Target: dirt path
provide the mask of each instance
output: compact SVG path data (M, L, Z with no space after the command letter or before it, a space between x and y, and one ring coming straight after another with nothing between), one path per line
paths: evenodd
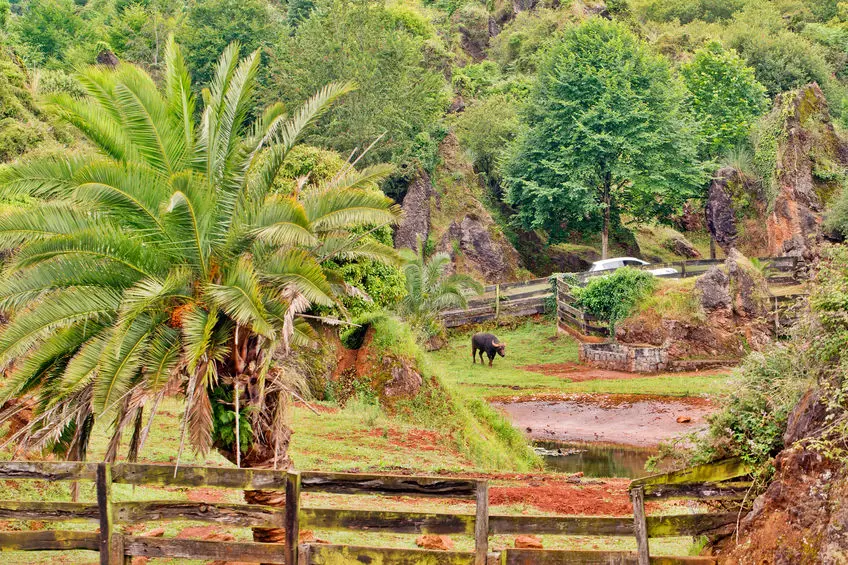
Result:
M686 398L674 399L642 395L573 394L557 397L553 395L516 402L493 402L494 406L504 411L514 425L535 439L583 442L592 442L647 447L657 446L661 442L704 427L706 417L715 409L708 401L700 398ZM678 422L679 418L689 420L683 423Z

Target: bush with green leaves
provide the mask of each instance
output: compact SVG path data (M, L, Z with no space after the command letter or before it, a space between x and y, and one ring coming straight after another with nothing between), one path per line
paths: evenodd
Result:
M765 88L756 80L753 70L733 51L724 49L718 41L712 41L695 52L693 59L681 67L680 74L689 93L688 102L699 122L702 136L702 156L713 158L724 154L736 147L747 143L752 126L768 107Z
M656 278L652 274L645 271L631 268L621 268L608 275L599 276L591 278L584 288L574 288L577 301L576 305L587 313L609 323L613 336L616 323L629 315L640 300L654 290L656 286Z
M457 118L454 124L454 130L461 145L469 152L476 170L484 175L490 187L498 186L500 179L500 166L505 148L515 137L520 127L519 112L519 104L513 97L506 95L495 95L472 103Z

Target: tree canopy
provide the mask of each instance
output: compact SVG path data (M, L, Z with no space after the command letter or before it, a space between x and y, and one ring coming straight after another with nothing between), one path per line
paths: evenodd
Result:
M683 108L683 88L673 77L667 61L654 54L623 25L596 19L569 29L540 65L537 80L523 119L526 129L514 144L506 169L507 199L517 210L517 220L527 229L546 229L554 242L566 240L573 231L602 231L604 256L612 217L625 213L636 219L665 218L685 200L693 195L705 178L696 155L697 139L693 121Z

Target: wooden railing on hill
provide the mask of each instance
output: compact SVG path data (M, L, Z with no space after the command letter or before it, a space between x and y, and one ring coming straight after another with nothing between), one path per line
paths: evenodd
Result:
M490 563L504 565L586 563L642 563L642 546L647 556L647 538L711 535L733 526L737 512L644 516L644 497L712 498L741 499L738 485L712 485L720 474L709 474L710 485L704 483L704 472L679 473L632 482L635 517L555 516L513 516L488 514L488 482L474 479L410 476L304 472L159 465L58 462L0 462L0 479L64 481L95 480L98 503L26 501L0 501L0 520L87 521L100 525L98 532L60 530L0 532L0 551L83 550L99 551L101 565L125 564L131 556L161 557L310 565L337 563L373 563L466 565ZM297 543L300 529L474 535L475 552L424 550ZM301 507L301 491L341 494L377 494L393 496L475 498L476 514L460 514ZM276 490L285 491L285 507L164 500L146 501L116 501L112 495L112 484ZM160 538L121 534L117 525L171 520L201 521L233 526L286 528L285 544ZM488 536L498 534L548 534L553 535L636 536L641 552L506 549L495 553L488 552ZM649 562L670 564L715 563L711 558L658 557ZM728 464L736 475L744 470L738 464Z
M502 316L529 316L545 313L552 291L547 278L539 278L526 281L485 286L483 297L470 299L466 308L442 312L440 316L446 327L450 328L497 319ZM796 257L767 257L758 260L770 285L791 284L799 281L805 266L803 259ZM565 318L565 322L586 335L607 336L609 331L599 320L574 308L570 300L558 300L557 313L558 318ZM664 278L686 278L700 276L713 266L723 264L724 260L701 259L686 261L652 264L635 268L644 270L668 267L676 269L676 273L660 276ZM591 278L611 274L607 271L576 273L579 282L584 285Z
M488 286L484 288L484 297L469 299L467 308L445 311L440 314L445 326L449 328L496 319L502 316L527 316L545 313L547 300L552 294L548 278L541 278L526 281Z

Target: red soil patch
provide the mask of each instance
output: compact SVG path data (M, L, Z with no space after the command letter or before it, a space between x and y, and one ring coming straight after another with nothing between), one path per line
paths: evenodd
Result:
M369 430L359 430L341 434L327 434L326 439L332 441L346 441L369 438L384 439L392 446L417 451L431 451L454 452L449 448L450 438L433 431L417 429L404 432L388 427L380 427Z
M576 484L554 481L546 481L542 484L523 486L490 487L490 505L528 504L543 511L569 515L625 515L632 514L632 508L627 489L629 481L623 480L592 484L580 483ZM650 509L655 503L649 502L645 504Z
M294 407L307 409L311 408L320 413L334 414L339 412L339 408L337 407L326 406L317 404L309 404L308 406L303 402L297 401L293 403Z
M218 503L226 501L225 493L221 489L207 488L192 488L185 493L189 501L196 502Z

